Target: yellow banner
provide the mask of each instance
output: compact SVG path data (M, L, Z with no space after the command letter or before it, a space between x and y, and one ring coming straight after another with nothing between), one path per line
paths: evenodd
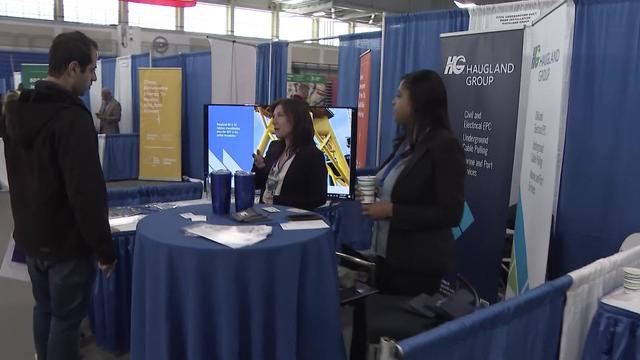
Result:
M181 68L144 68L139 70L140 116L140 149L139 153L140 167L139 178L146 180L180 181L182 173L181 158L181 122L182 72Z

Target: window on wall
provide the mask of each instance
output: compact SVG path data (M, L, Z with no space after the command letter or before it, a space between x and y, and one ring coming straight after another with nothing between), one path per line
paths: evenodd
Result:
M54 0L0 0L0 16L18 17L49 20L54 20Z
M167 6L152 5L129 2L128 5L128 15L129 25L140 27L157 29L174 30L176 29L176 8Z
M319 36L320 38L336 36L344 35L349 33L349 23L330 19L320 18L319 21ZM326 45L339 46L339 40L338 38L330 40L321 40L320 43Z
M355 26L354 33L359 33L374 32L379 31L382 29L380 27L369 25L358 24Z
M192 7L188 7L184 9L184 31L195 32L217 34L226 34L227 20L227 7L223 5L216 5L198 2L196 6Z
M234 13L234 35L243 37L264 38L271 38L272 13L269 11L256 10L241 8L235 8Z
M118 24L119 0L64 0L63 7L65 21L105 25Z
M312 18L280 12L279 15L279 40L285 40L292 41L308 39L312 38L312 32L313 22Z

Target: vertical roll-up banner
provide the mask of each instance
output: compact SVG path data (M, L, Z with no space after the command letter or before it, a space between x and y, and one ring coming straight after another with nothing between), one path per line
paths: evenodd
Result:
M370 96L371 90L371 51L368 50L360 56L360 69L358 97L357 128L357 135L356 168L364 168L366 164L367 154L368 127L369 119Z
M13 89L16 90L21 82L22 82L22 77L21 72L13 72Z
M211 52L212 66L212 103L219 104L253 104L255 100L256 76L256 46L228 40L209 39Z
M507 297L519 294L542 284L545 280L553 213L555 209L561 162L564 145L564 132L567 110L574 11L566 2L525 30L523 68L529 77L523 83L522 93L527 93L527 100L521 104L520 115L526 122L524 136L519 198L507 290Z
M139 72L140 110L140 173L139 179L149 180L181 181L182 170L181 161L181 110L182 88L182 70L178 68L140 68Z
M90 104L91 112L96 130L97 132L100 127L100 121L95 114L99 112L102 104L102 98L101 94L103 85L102 84L102 60L98 60L96 63L96 81L94 81L89 90L90 94ZM113 91L112 89L109 90Z
M121 103L121 119L119 125L120 133L124 134L133 133L133 101L132 92L137 90L132 88L132 79L133 75L132 70L132 60L131 56L123 56L116 59L114 88L112 91L114 98Z
M442 34L441 39L441 51L444 80L448 94L450 120L453 129L462 143L465 152L467 172L465 183L465 211L462 222L454 232L456 238L458 273L471 282L483 299L493 303L498 299L499 273L505 240L506 225L510 198L518 113L521 72L523 31L521 27L517 29L478 33L464 33Z
M21 81L25 89L33 89L36 81L47 79L48 74L48 64L22 64L21 77Z

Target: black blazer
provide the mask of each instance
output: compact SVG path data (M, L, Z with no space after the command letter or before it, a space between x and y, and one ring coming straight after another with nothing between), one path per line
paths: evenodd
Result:
M327 169L324 154L314 145L308 145L297 150L295 157L289 167L282 185L280 195L274 197L273 201L275 205L282 205L311 210L325 204L327 197ZM256 173L256 188L261 190L264 193L269 172L285 149L285 143L281 140L271 142L265 156L265 167L261 169L256 168L254 164L252 171Z
M427 273L441 276L452 269L455 264L455 246L451 228L458 225L463 214L464 200L465 158L461 144L448 129L431 129L416 145L405 167L398 176L392 191L393 214L391 218L387 246L387 261L394 266L418 273Z

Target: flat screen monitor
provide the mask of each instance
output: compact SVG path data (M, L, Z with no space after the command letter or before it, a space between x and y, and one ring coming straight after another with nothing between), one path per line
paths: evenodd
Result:
M205 106L205 142L206 146L205 161L205 174L221 169L227 169L233 173L238 170L250 171L253 164L252 154L258 149L265 155L271 141L276 140L271 123L271 111L268 106L210 104ZM330 198L353 199L353 184L355 184L356 109L346 107L311 107L315 133L314 139L319 149L324 152L327 169L327 193Z

